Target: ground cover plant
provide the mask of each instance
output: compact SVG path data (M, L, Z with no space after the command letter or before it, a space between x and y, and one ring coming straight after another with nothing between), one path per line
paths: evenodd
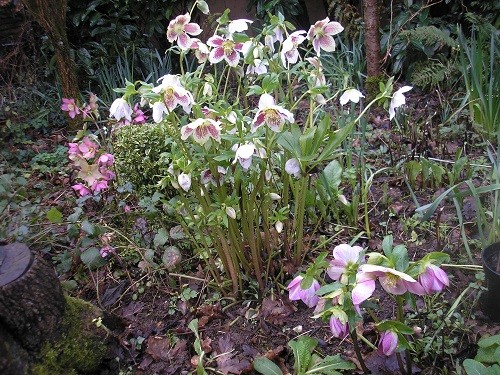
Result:
M342 42L343 25L327 18L314 23L308 30L297 29L280 14L269 14L269 23L252 31L252 19L231 19L228 11L217 17L213 35L202 42L200 26L193 21L195 12L209 13L206 3L198 0L186 12L172 18L166 30L169 61L177 61L156 81L127 79L125 87L116 87L117 100L105 102L91 93L84 104L79 98L62 98L57 109L86 124L68 143L56 138L52 149L28 141L23 147L37 154L14 168L4 160L0 180L2 236L7 241L25 241L52 260L68 293L84 297L128 322L109 351L101 373L218 374L459 373L494 373L499 365L487 356L498 349L498 329L481 310L480 299L485 287L478 254L483 245L499 238L498 175L498 128L493 127L498 96L493 82L476 79L488 101L469 96L473 80L464 82L463 98L431 94L387 78L367 101L359 80L357 52ZM498 38L492 33L478 45L472 36L465 48L486 48L490 68L497 57ZM474 77L472 57L464 52L460 60L464 74ZM41 200L38 191L49 191ZM474 103L490 103L484 109Z

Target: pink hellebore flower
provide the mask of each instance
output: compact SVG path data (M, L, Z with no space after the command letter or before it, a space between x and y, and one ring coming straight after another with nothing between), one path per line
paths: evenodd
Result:
M428 264L423 273L418 276L418 281L425 291L426 294L431 294L439 292L443 290L445 286L449 286L449 280L446 272L437 266L433 264Z
M389 117L391 121L395 116L395 109L405 104L406 102L405 96L403 94L411 90L413 88L410 86L403 86L394 93L392 97L389 108Z
M71 187L82 197L90 194L92 192L86 186L80 183L79 183L72 186Z
M329 323L330 328L332 333L334 337L342 339L344 339L349 333L348 323L347 322L345 323L341 322L339 318L332 315L330 318Z
M165 108L171 112L179 105L183 107L183 110L187 113L191 113L191 107L194 102L192 94L183 87L177 75L165 75L159 79L160 85L153 88L152 91L158 94L162 94L163 98L164 107L160 108L163 113ZM159 118L156 115L155 122L161 122L156 120ZM153 105L153 113L155 108ZM155 112L152 116L155 117Z
M106 153L104 154L103 154L99 157L98 162L100 166L109 166L113 165L114 161L114 157L112 154Z
M252 159L253 154L255 153L256 149L255 145L252 143L246 143L238 146L236 150L235 158L233 162L234 165L238 161L242 167L245 171L249 169L251 165Z
M112 171L108 169L105 167L101 167L99 170L102 175L102 178L105 180L110 181L115 179L116 178L116 174Z
M261 95L258 107L258 111L251 125L251 131L254 132L265 123L272 131L276 132L280 132L284 123L287 121L291 123L295 122L293 114L289 111L280 106L275 105L274 98L270 95L265 93Z
M388 330L390 331L385 331L381 333L379 343L378 349L379 353L383 354L386 356L390 356L396 351L398 344L398 338L397 334L393 331Z
M343 31L344 29L340 23L332 21L328 17L323 20L318 21L313 25L310 28L307 34L307 38L312 41L313 47L319 57L321 49L327 52L331 52L335 50L335 42L333 36Z
M77 143L68 143L68 156L70 160L75 160L79 157L81 157L81 153L79 148L79 144Z
M363 248L359 246L351 246L347 244L342 244L335 247L333 251L333 257L334 259L330 261L330 265L327 269L328 274L332 280L341 280L342 275L348 272L350 267L355 264L359 264L362 260L360 257Z
M184 15L179 15L173 20L171 20L167 28L167 39L172 43L177 40L178 45L182 50L186 50L190 48L191 44L191 39L187 34L194 35L199 35L202 31L199 25L195 23L190 23L190 16L188 12Z
M99 147L98 144L92 141L87 137L86 136L78 146L78 148L83 158L88 159L92 158L96 155L95 154Z
M282 44L282 49L280 55L283 65L287 66L286 65L286 61L291 64L295 64L298 60L299 56L298 45L302 43L306 38L303 34L306 34L306 31L302 30L292 32L289 36Z
M310 308L315 307L319 300L319 296L314 293L321 287L318 281L314 279L311 286L307 289L302 289L300 284L303 279L303 277L299 275L294 278L290 283L287 288L289 291L289 300L301 300Z
M237 43L230 39L226 39L218 35L215 35L208 39L207 44L209 46L214 47L210 53L209 60L212 64L216 64L224 59L228 64L229 66L236 67L239 61L243 46L243 43Z
M378 278L381 285L389 294L402 295L412 288L411 284L415 284L418 282L410 276L404 273L391 268L372 264L364 264L359 267L357 277L357 282L361 283Z
M137 124L142 124L146 122L147 118L147 117L144 113L139 107L139 105L140 104L136 103L133 110L134 112L134 117L133 122Z
M317 86L322 86L326 85L326 79L323 73L323 68L321 63L318 57L309 57L305 59L315 68L315 69L311 71L311 77L315 80L314 84Z
M63 98L62 101L61 110L68 112L69 117L73 119L77 116L76 115L80 114L80 110L76 104L75 99L71 98Z
M108 188L108 181L106 180L97 180L92 184L91 189L92 191L99 192Z
M181 139L186 140L190 135L198 143L202 145L204 144L211 138L220 143L221 139L221 131L220 122L213 120L209 118L199 118L191 123L186 125L181 128Z
M127 101L122 98L117 98L112 104L110 108L110 116L113 117L118 121L119 121L123 118L124 118L130 122L133 111Z
M112 248L114 247L108 245L100 249L100 254L102 258L106 258L109 255L116 252L115 248Z
M347 89L341 96L339 100L342 106L346 104L350 101L354 103L359 103L360 98L364 98L365 97L361 92L356 89Z

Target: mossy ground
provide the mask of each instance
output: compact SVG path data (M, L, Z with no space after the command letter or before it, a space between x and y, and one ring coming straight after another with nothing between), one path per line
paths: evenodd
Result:
M54 342L46 342L42 348L40 355L40 361L33 366L33 375L46 375L63 374L68 375L87 374L95 372L98 367L101 363L106 352L106 347L105 343L106 331L102 328L97 327L93 320L99 317L101 313L100 310L91 304L82 300L70 297L66 297L66 308L61 325L61 336Z

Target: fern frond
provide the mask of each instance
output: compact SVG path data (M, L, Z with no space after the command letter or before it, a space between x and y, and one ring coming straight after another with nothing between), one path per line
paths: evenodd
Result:
M432 60L428 60L417 64L416 64L410 77L412 83L423 88L433 87L446 80L448 80L458 71L457 64L453 61L449 60L446 65L440 61Z
M441 30L434 26L423 26L410 30L406 30L401 33L410 40L417 41L422 43L427 46L433 46L438 44L452 48L455 48L458 44L456 40L451 37L445 32Z

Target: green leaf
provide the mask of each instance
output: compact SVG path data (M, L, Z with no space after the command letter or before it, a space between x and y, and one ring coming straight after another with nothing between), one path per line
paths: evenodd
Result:
M463 363L463 366L467 375L487 375L488 373L488 369L481 363L475 360L471 359L465 359Z
M99 249L96 248L96 247L92 247L88 249L81 253L80 257L82 261L85 265L91 269L96 269L106 264L106 261L101 257Z
M198 0L196 6L197 4L197 8L204 14L207 15L210 13L208 4L204 1L202 0Z
M395 246L389 258L393 263L396 270L399 271L403 272L407 269L409 264L409 260L407 250L405 246L403 245L398 245L396 246Z
M485 348L496 345L500 346L500 334L496 334L498 335L488 336L490 337L484 337L479 340L478 345L481 348Z
M95 229L94 225L89 222L88 220L84 220L81 224L81 230L82 230L86 233L90 235L93 235L95 231Z
M409 327L401 322L397 321L392 321L386 320L376 324L377 330L382 331L391 330L401 334L408 334L410 335L414 333L413 329Z
M62 214L56 207L52 207L47 213L46 216L48 220L52 223L58 223L62 222L63 215Z
M337 160L332 160L325 168L322 173L321 178L322 176L322 182L326 183L330 193L337 190L340 185L341 181L342 171L342 167Z
M168 240L169 236L166 229L164 228L160 228L162 229L159 229L154 238L153 242L155 247L159 247L164 245Z
M385 236L382 242L382 248L384 253L388 258L392 252L393 241L393 237L392 235L388 235L386 236Z
M288 344L292 350L294 354L294 368L296 372L300 375L307 370L312 357L311 354L319 342L315 339L308 336L302 336L295 340L291 340Z
M321 361L314 365L311 369L306 372L306 374L316 374L335 375L340 373L334 370L351 370L357 367L351 362L347 361L342 358L338 354L334 356L327 356Z
M283 375L283 374L279 367L273 362L267 358L265 357L256 357L253 362L253 366L254 370L264 375Z

